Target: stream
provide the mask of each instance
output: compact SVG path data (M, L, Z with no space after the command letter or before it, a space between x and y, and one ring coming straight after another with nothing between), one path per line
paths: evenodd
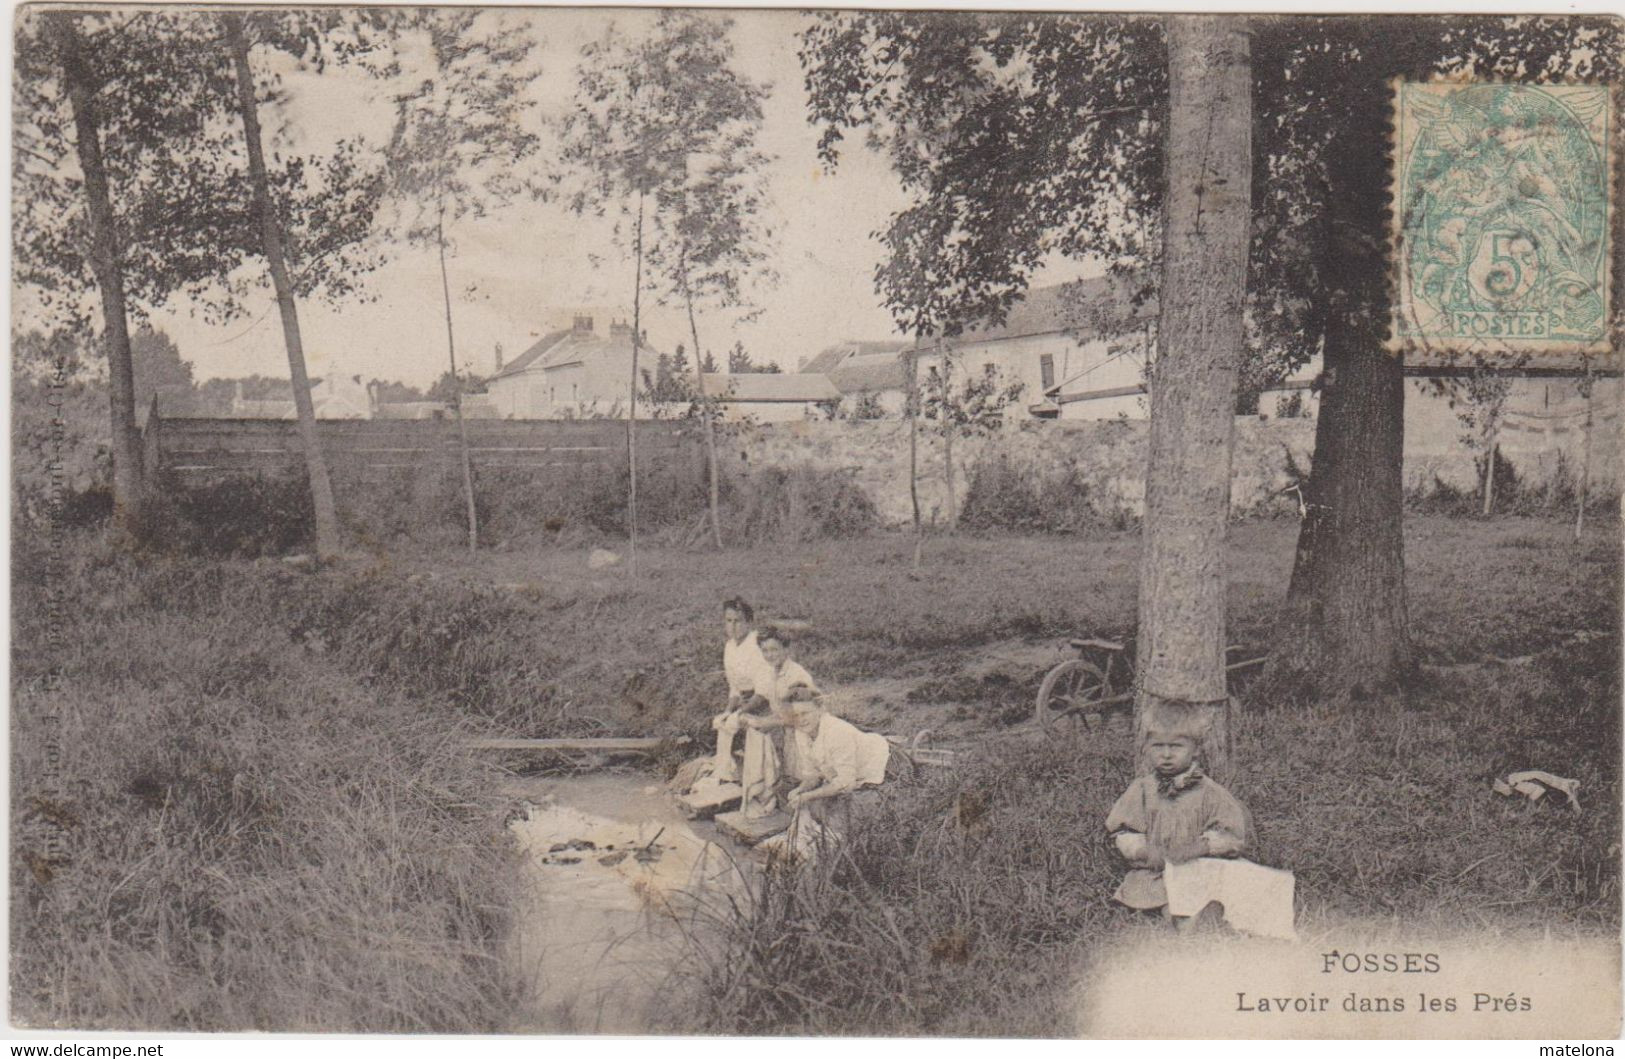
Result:
M532 985L528 1030L555 1033L616 1033L696 1032L687 990L698 977L700 955L691 941L714 937L713 918L728 906L728 895L743 895L753 868L729 842L717 840L711 823L684 819L654 777L644 773L602 772L577 776L516 778L513 794L529 803L528 813L509 824L526 862L525 906L521 908L517 955Z

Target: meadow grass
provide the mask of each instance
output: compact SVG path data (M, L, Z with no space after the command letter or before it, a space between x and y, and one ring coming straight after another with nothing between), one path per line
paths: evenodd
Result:
M38 557L19 556L14 568L12 743L11 1017L26 1026L124 1030L493 1031L509 1027L523 990L506 956L515 856L500 840L502 808L488 794L492 777L456 749L465 720L288 637L267 597L289 588L263 571L174 563L144 566L78 541L61 580L60 629L48 629Z
M86 1027L467 1030L512 1026L523 991L505 957L516 868L491 770L454 750L463 735L705 734L719 695L720 600L743 593L767 619L797 619L796 653L826 685L875 678L967 689L952 703L921 695L916 717L970 709L976 722L965 765L891 792L878 819L817 871L758 896L703 963L701 1026L725 1032L1068 1033L1058 1002L1088 951L1132 925L1108 901L1117 869L1100 837L1101 820L1130 775L1131 752L1117 737L1049 741L1022 736L1004 692L956 677L979 646L1132 630L1137 583L1138 535L1104 528L1076 537L934 537L916 574L906 535L705 550L643 548L636 581L625 565L589 570L586 548L613 538L479 555L406 546L314 572L274 560L178 560L111 555L91 536L71 541L64 626L50 643L40 556L23 549L14 560L12 1009L27 1023ZM1619 524L1598 523L1578 545L1558 522L1413 517L1406 528L1412 624L1428 678L1407 694L1338 712L1247 703L1237 725L1237 791L1258 819L1262 860L1296 870L1307 925L1384 917L1443 928L1618 931ZM1265 643L1291 567L1295 524L1261 519L1231 526L1231 640ZM1581 779L1584 812L1557 812L1489 794L1494 775L1529 766ZM54 857L45 839L65 835L67 856Z

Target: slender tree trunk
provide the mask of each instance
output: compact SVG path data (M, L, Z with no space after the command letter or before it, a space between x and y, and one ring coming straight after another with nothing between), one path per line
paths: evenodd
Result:
M1586 389L1586 411L1583 430L1582 466L1579 483L1574 531L1574 538L1577 543L1582 539L1586 505L1588 497L1592 448L1595 380L1592 375L1590 363L1588 358L1585 381Z
M1234 16L1174 16L1167 18L1170 106L1159 347L1153 370L1145 516L1139 599L1137 726L1140 734L1168 726L1197 728L1207 768L1222 778L1229 770L1225 649L1225 537L1228 518L1236 383L1240 359L1250 217L1251 117L1249 42L1244 19Z
M265 164L253 76L249 62L248 43L241 15L229 13L220 15L235 67L240 115L243 122L253 199L261 230L262 245L272 279L281 316L299 431L303 444L315 518L315 549L318 560L336 556L339 551L339 534L332 486L319 438L306 368L295 296L286 261L280 225L271 198Z
M75 124L76 151L84 179L90 235L89 263L100 295L110 375L110 414L115 528L126 533L132 529L140 514L145 478L141 440L136 425L133 366L122 268L108 179L101 148L97 87L84 55L74 15L50 13L45 19L59 54Z
M937 358L941 373L943 393L941 428L944 444L945 481L947 497L948 533L953 535L957 526L957 509L952 452L956 424L952 422L950 405L952 401L951 386L951 376L948 359L943 342L939 335L937 343Z
M720 505L719 472L712 417L712 406L705 387L703 367L699 344L692 292L689 286L685 259L683 277L683 290L694 350L696 390L700 401L708 466L709 513L714 544L719 551L724 547L721 534L719 509Z
M629 476L629 560L631 575L635 579L638 573L637 548L637 462L636 435L639 353L641 345L641 283L643 251L644 195L640 190L635 232L635 262L634 311L632 327L632 352L627 441Z
M923 549L923 524L918 489L918 428L919 396L917 362L917 350L911 349L907 355L908 386L906 404L909 432L909 487L914 533L913 568L916 572L920 569Z
M445 250L444 223L444 207L442 202L437 215L437 244L442 282L449 357L453 391L453 409L459 436L459 448L466 507L469 549L471 553L477 553L478 534L473 473L465 419L463 413L461 388L457 372L448 273Z
M1307 511L1300 528L1293 572L1263 683L1273 696L1288 701L1337 702L1395 688L1413 674L1414 658L1408 629L1403 550L1403 483L1404 383L1401 360L1385 350L1388 299L1384 233L1388 194L1381 177L1386 161L1372 153L1367 134L1388 104L1387 86L1373 83L1347 101L1354 130L1335 139L1326 166L1328 172L1325 298L1327 302L1323 384L1311 469L1302 489Z
M1482 516L1487 518L1492 514L1494 495L1494 467L1498 445L1495 433L1491 432L1486 450L1486 466L1484 474Z

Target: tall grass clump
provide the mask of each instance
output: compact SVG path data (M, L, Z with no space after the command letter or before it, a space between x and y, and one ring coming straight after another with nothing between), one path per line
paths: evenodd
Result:
M731 539L751 543L790 543L857 536L873 531L879 524L879 515L872 500L847 471L834 471L808 466L787 468L769 467L751 472L730 482L722 512Z
M969 529L1074 534L1099 529L1121 530L1136 524L1136 516L1115 503L1104 510L1078 464L1070 463L1064 468L1046 471L1018 465L1002 452L980 461L973 468L967 493L960 512L960 526Z
M27 1025L82 1029L493 1032L511 1027L524 990L506 959L513 852L501 842L501 813L487 775L456 749L469 725L455 714L357 676L310 645L293 641L251 593L209 592L205 577L189 591L174 570L73 552L63 585L44 585L38 559L18 558L12 727L11 1002L14 1019ZM65 592L72 605L49 611L48 588ZM254 581L256 568L237 566L227 578Z
M1068 1033L1069 1014L1053 1002L1072 977L1080 942L1108 931L1117 914L1108 903L1116 870L1100 827L1113 799L1130 778L1126 765L1103 755L1081 755L1063 742L1013 744L977 760L960 772L933 774L919 786L888 789L877 812L859 821L845 845L791 871L766 873L736 916L721 923L700 953L706 1026L712 1032L765 1034L988 1035L1052 1036Z

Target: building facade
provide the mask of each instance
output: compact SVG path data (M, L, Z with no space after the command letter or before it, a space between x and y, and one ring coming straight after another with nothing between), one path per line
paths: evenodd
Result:
M550 331L514 360L504 365L487 383L487 398L497 417L513 419L624 418L629 408L633 349L632 330L626 323L578 313L569 328ZM642 342L639 349L640 368L652 376L660 353Z

